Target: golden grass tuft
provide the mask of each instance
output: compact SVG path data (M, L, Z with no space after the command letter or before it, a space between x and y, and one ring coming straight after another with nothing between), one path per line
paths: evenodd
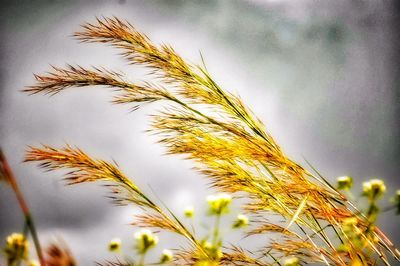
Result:
M389 265L388 253L398 260L400 255L386 236L375 226L371 226L368 221L341 192L337 190L317 172L312 173L288 158L266 129L264 125L238 97L224 90L212 79L205 66L188 63L168 45L157 45L127 22L114 17L99 19L95 22L83 24L82 31L73 34L79 41L90 43L106 43L123 51L122 55L130 63L146 67L156 82L140 82L134 83L127 81L124 74L98 67L91 70L80 67L67 66L66 68L54 67L49 73L35 76L37 83L24 90L29 93L56 94L71 87L102 86L115 88L114 104L130 104L134 109L140 104L163 100L168 107L152 115L150 132L158 134L160 143L165 146L168 154L182 154L195 163L195 167L210 181L210 185L220 191L247 198L248 202L242 208L251 216L261 218L256 226L248 229L247 237L261 237L265 234L278 233L283 237L271 241L257 251L247 252L242 247L224 248L222 259L211 258L200 242L173 213L160 207L152 201L128 178L121 171L116 164L92 158L79 149L69 146L59 149L46 146L39 148L32 147L28 150L25 161L38 161L40 166L48 170L71 169L66 178L68 184L98 181L108 182L113 194L112 198L118 203L131 203L143 208L147 212L137 217L133 224L142 227L159 228L185 236L191 245L190 249L180 248L174 257L176 265L279 265L283 258L294 254L304 263L316 262L331 265L348 265L359 260L365 265L375 265L377 260ZM359 243L355 244L345 227L345 223L350 217L355 219L354 230L358 232ZM281 222L274 223L267 219L271 214L280 217Z

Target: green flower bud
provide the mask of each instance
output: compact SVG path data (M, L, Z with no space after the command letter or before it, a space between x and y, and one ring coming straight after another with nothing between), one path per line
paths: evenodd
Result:
M363 192L366 197L367 197L372 201L373 201L382 196L385 191L386 191L386 187L383 181L379 179L373 179L369 181L363 183Z
M109 243L108 247L109 251L114 252L116 252L120 251L121 245L121 240L119 238L115 238L113 239L109 242Z
M190 218L192 218L194 215L194 208L193 206L189 206L185 208L184 213L185 217Z
M349 190L351 189L353 185L353 181L352 177L348 176L342 176L337 178L337 188L340 190Z
M229 212L229 206L232 200L231 196L227 194L221 193L222 194L215 195L211 195L207 197L207 201L209 205L209 214L212 215L219 215L224 214Z
M237 218L233 225L233 228L240 228L245 227L247 226L249 222L247 216L240 214L237 217Z
M8 263L11 265L20 260L24 260L28 259L29 245L28 241L26 240L25 236L19 233L13 233L7 237L6 242L6 247L4 248L4 252L6 256Z
M160 263L166 263L172 261L173 257L173 253L169 250L168 249L164 249L161 256L160 261Z
M145 254L148 250L157 245L158 241L158 237L154 235L153 234L152 232L146 229L142 229L141 231L135 233L136 244L136 248L139 254Z

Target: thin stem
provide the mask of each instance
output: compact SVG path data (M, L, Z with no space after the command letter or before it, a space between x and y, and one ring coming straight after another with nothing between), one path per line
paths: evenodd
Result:
M28 229L29 229L27 223L26 218L24 221L23 231L23 235L24 239L27 239ZM15 264L18 266L20 266L21 262L21 260L20 260Z
M221 215L219 214L217 214L216 217L213 233L212 244L215 248L216 247L218 243L219 233L219 228Z
M144 266L144 264L146 252L143 252L140 257L138 266Z
M24 215L26 225L30 231L33 239L34 244L41 266L45 266L46 265L40 244L35 227L32 215L31 216L30 210L20 189L18 185L15 177L8 162L5 157L1 149L0 150L0 163L2 167L7 180L7 181L13 190L17 198L20 207Z

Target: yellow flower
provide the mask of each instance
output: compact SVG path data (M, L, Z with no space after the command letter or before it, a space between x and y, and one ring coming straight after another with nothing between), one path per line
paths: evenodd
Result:
M226 213L230 212L229 211L229 206L232 200L231 196L227 194L223 193L215 195L211 195L207 197L207 201L209 205L209 214L214 215L218 215Z
M218 260L221 258L222 258L223 254L219 245L214 245L211 243L207 241L204 241L202 244L202 245L204 249L211 258Z
M249 222L247 216L240 214L237 217L237 218L233 225L233 228L241 228L247 226Z
M386 187L383 181L379 179L370 179L372 180L363 183L363 189L364 195L368 197L370 200L374 200L382 196L385 191L386 191Z
M113 252L117 252L120 251L121 245L121 240L118 238L113 238L109 243L108 247L109 251Z
M348 176L342 176L337 178L337 188L340 190L350 190L353 185L353 181L352 177Z
M173 257L173 255L171 251L167 249L164 249L161 256L160 261L160 263L166 263L172 261Z
M300 262L298 258L296 257L290 257L292 258L288 258L284 261L283 265L286 266L296 266L300 265Z
M6 246L4 249L4 251L8 261L12 264L17 261L22 259L25 260L28 258L28 254L29 246L28 242L24 236L25 235L23 235L19 233L13 233L7 237L6 242Z
M135 233L134 238L135 236L136 242L136 248L139 254L143 254L145 253L151 248L157 245L158 241L158 237L154 235L153 234L150 230L144 229L143 229L140 231Z
M40 266L39 262L36 260L30 260L29 265L30 266Z
M189 206L185 208L184 213L185 217L190 218L194 216L194 208L193 206Z

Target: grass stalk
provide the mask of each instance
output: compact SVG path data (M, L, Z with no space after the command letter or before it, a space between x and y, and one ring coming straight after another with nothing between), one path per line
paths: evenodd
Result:
M0 163L4 172L7 181L11 187L15 194L19 205L23 213L25 222L24 231L25 236L26 228L30 231L39 260L41 266L46 266L45 262L39 239L37 233L34 221L27 203L24 197L22 192L19 187L14 174L12 171L10 166L4 154L0 148Z

